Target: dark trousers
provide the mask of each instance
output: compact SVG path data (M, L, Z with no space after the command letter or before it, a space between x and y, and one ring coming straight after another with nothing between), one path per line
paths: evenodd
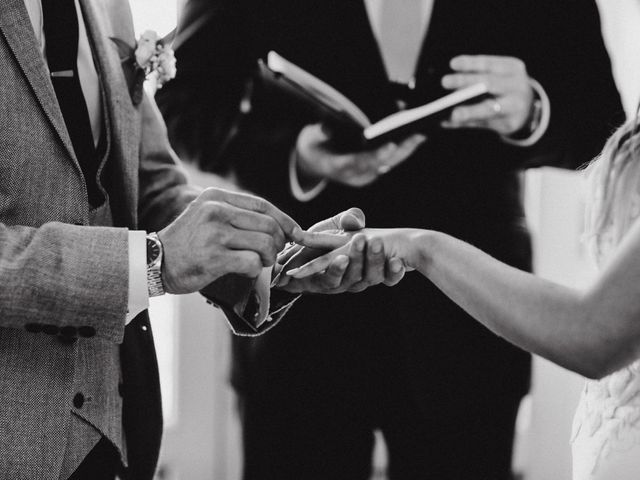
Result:
M120 469L120 461L119 456L114 446L107 440L103 437L90 452L73 474L69 478L69 480L114 480Z
M490 401L479 400L475 405L471 391L466 398L455 398L441 391L442 402L433 406L432 415L425 416L423 408L407 400L411 396L397 395L386 414L374 419L367 412L366 402L379 404L380 398L371 398L359 404L345 396L342 403L332 402L324 392L307 390L304 395L292 385L293 389L276 400L253 397L240 397L245 459L244 480L368 480L371 476L373 429L381 429L389 452L388 476L392 480L507 480L511 478L512 443L519 400L495 397Z
M329 301L314 297L295 307L306 316L296 318L296 310L290 313L291 317L266 335L252 339L234 338L234 385L238 393L243 426L244 480L366 480L370 479L375 429L382 431L389 454L388 475L391 480L510 480L515 422L520 401L526 390L529 355L510 346L466 316L457 306L431 291L422 279L414 276L404 280L405 287L378 291L365 297L336 296Z

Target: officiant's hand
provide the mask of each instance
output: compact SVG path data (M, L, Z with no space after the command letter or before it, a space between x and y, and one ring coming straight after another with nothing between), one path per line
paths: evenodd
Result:
M278 263L284 265L276 281L278 287L293 293L328 293L359 292L373 285L384 283L388 285L395 285L403 278L405 271L402 261L386 254L382 241L368 242L366 237L358 233L365 227L365 217L361 210L353 208L333 217L318 223L309 229L304 241L310 246L304 248L298 245L290 247L279 255ZM324 254L329 250L339 249L349 242L349 248L342 248L340 255L335 255L322 271L301 279L294 279L285 273ZM326 233L335 233L335 239L331 239ZM316 234L317 238L312 237Z
M303 128L298 137L296 146L298 174L301 184L308 183L312 184L324 179L355 187L362 187L374 182L377 178L386 173L407 159L426 139L425 135L417 134L407 137L399 143L387 143L375 149L357 152L343 153L336 152L332 149L330 136L323 128L321 124L313 124Z
M490 97L476 104L460 106L453 110L448 121L443 122L444 128L483 128L492 130L503 136L510 136L526 127L532 116L534 101L534 92L524 62L515 57L481 55L461 55L452 59L450 65L454 73L443 76L442 84L446 89L456 90L483 82L489 89Z

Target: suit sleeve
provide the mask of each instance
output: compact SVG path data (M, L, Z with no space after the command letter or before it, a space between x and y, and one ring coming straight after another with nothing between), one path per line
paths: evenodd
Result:
M128 234L126 229L78 226L59 223L48 223L38 228L0 225L0 326L12 328L23 328L33 333L42 332L52 334L70 332L71 337L78 334L87 337L95 336L119 343L123 338L128 296Z

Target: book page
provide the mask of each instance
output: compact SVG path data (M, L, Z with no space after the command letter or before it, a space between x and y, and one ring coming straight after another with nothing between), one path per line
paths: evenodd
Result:
M283 58L272 50L267 57L267 67L274 72L282 74L290 81L298 85L299 87L308 92L320 101L334 110L339 112L343 112L364 128L368 127L371 123L367 116L361 109L345 96L325 82Z
M419 121L435 114L443 112L456 106L482 96L489 92L486 85L482 83L478 83L469 87L455 91L430 103L414 108L396 113L389 116L368 127L364 131L364 136L366 140L371 140L404 126Z

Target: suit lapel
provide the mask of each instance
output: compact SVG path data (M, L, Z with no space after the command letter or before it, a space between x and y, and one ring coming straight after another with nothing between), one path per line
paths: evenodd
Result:
M51 82L49 77L49 73L42 56L40 47L34 33L32 24L23 0L4 0L0 17L0 29L33 91L52 126L58 135L81 175L81 170L76 158L74 150Z
M87 29L93 49L94 57L106 98L105 125L110 126L112 136L111 144L116 153L110 160L116 162L115 168L117 173L122 174L125 183L121 192L116 193L125 197L130 225L135 223L135 209L137 204L138 188L138 164L140 129L139 114L133 106L129 94L129 89L123 74L122 67L115 45L108 37L114 35L129 43L133 43L132 32L119 32L114 34L105 23L106 18L103 11L99 11L92 0L80 0ZM129 24L127 19L120 19L125 24Z

